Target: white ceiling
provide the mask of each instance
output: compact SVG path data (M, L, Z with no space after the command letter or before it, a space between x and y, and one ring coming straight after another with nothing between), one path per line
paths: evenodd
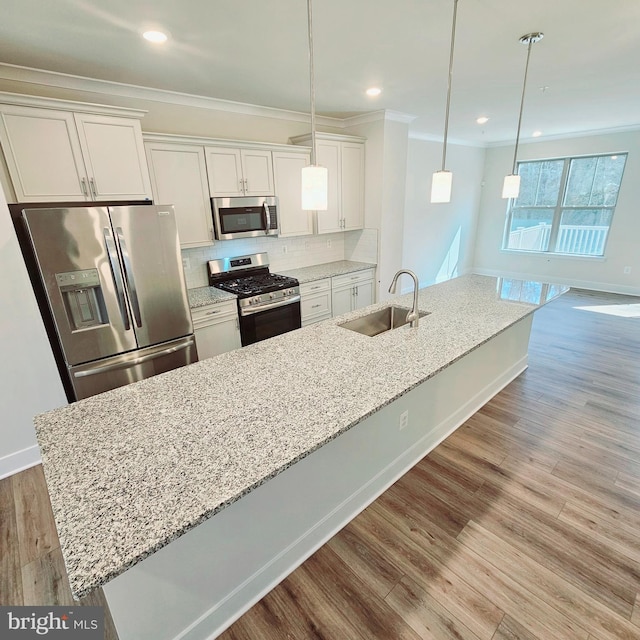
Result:
M0 62L125 83L303 112L309 111L306 0L38 0L13 0L3 4L0 22ZM523 142L536 128L548 136L587 131L640 126L640 0L459 0L449 139L481 145L514 140L527 50L518 40L531 31L544 31L545 38L532 49L522 129ZM453 0L314 0L317 113L329 116L348 116L386 108L416 116L410 127L413 135L441 136L443 130ZM172 39L160 48L140 39L140 32L151 25L168 30ZM384 88L376 100L365 97L364 90L373 84ZM492 118L483 126L474 123L481 114Z

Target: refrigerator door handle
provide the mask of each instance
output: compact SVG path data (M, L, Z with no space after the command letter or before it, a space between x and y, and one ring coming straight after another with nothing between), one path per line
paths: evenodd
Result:
M149 354L136 358L94 368L82 371L77 371L73 373L75 378L80 378L131 367L169 354L189 348L194 344L194 340L191 339L181 344L174 346Z
M124 234L122 227L117 227L116 230L121 250L125 272L126 279L129 290L132 309L134 317L137 327L142 327L142 322L139 301L130 257L127 246L125 241Z
M126 307L126 302L124 290L124 285L118 260L117 252L111 229L105 226L103 233L112 275L115 285L118 304L124 325L125 330L130 330L131 328L129 317Z

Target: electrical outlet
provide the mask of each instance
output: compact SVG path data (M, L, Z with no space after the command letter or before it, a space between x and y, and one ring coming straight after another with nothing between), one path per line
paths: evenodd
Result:
M286 254L288 250L287 246L285 245L283 245L282 250L283 253Z
M327 241L327 248L330 249L332 244L331 240L329 238Z
M183 257L182 260L183 269L185 270L189 270L191 269L190 262L190 258L188 257Z
M408 420L409 414L408 410L406 410L400 414L399 423L399 430L402 430L406 428L408 424Z
M631 267L629 266L625 266L623 272L627 275L631 273Z

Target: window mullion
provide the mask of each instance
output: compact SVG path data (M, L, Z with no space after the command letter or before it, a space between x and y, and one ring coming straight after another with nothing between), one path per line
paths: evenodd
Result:
M566 158L564 162L563 170L560 182L560 187L558 191L558 198L555 206L547 251L555 252L556 245L559 232L562 211L567 185L570 162L570 158Z

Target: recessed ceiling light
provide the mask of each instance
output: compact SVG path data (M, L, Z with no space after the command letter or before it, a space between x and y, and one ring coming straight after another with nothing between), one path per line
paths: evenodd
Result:
M163 43L167 41L167 35L161 31L153 30L148 30L143 33L143 37L147 40L151 42L159 44Z
M371 97L375 97L380 95L382 91L380 88L376 87L372 87L366 90L366 95L367 95Z
M489 117L483 116L476 118L476 122L479 124L484 124L489 121Z
M532 137L540 137L542 134L542 132L538 130L532 133Z

